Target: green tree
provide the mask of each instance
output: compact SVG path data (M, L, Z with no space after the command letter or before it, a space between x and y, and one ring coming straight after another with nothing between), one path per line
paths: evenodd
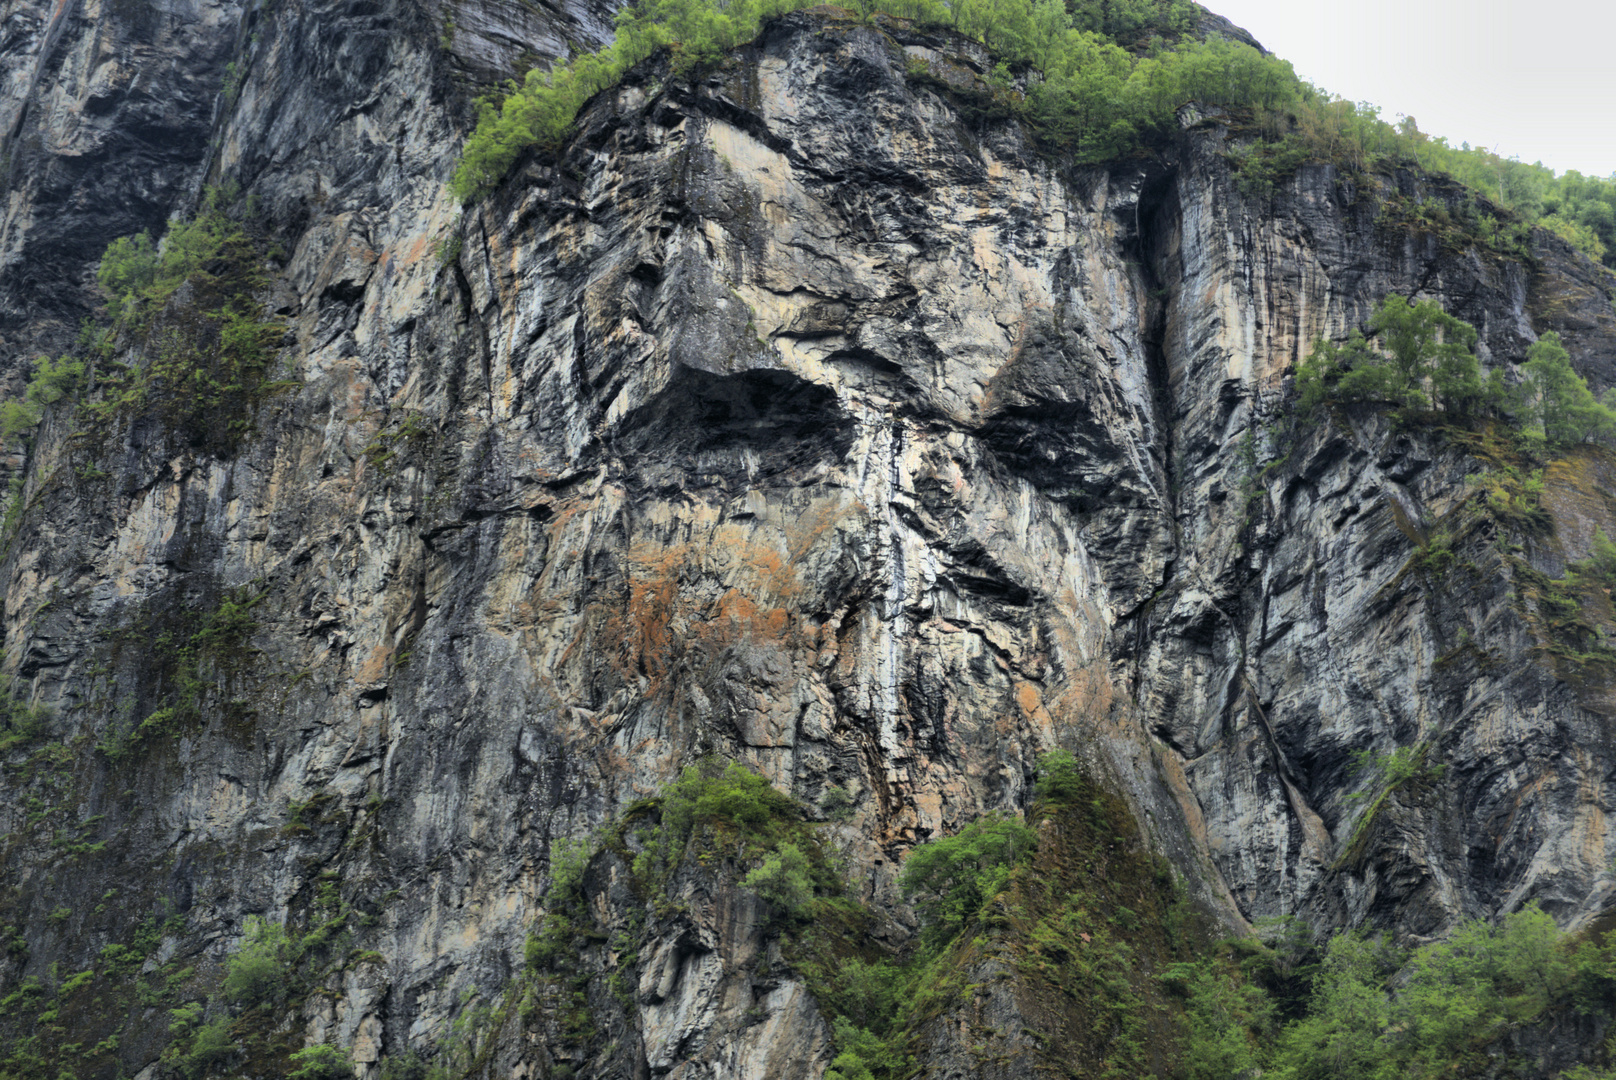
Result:
M1501 372L1485 379L1473 350L1478 336L1473 326L1446 313L1436 301L1411 302L1399 294L1390 294L1379 303L1369 319L1373 340L1355 330L1343 344L1317 339L1305 360L1297 367L1296 380L1300 410L1308 415L1327 401L1367 401L1403 406L1427 405L1430 409L1470 415L1500 406L1504 399Z
M1596 399L1581 376L1576 373L1558 334L1551 331L1544 334L1529 349L1527 362L1521 367L1525 377L1521 386L1521 409L1530 431L1552 447L1561 447L1616 435L1616 412Z
M226 1061L241 1048L231 1034L231 1019L222 1015L213 1020L196 1026L193 1032L189 1032L189 1043L180 1060L180 1067L190 1080L205 1076L210 1070Z
M1431 410L1442 408L1444 404L1455 411L1463 411L1477 403L1481 389L1479 369L1473 350L1478 335L1473 326L1446 313L1434 299L1412 303L1402 295L1390 294L1376 307L1369 324L1410 390L1428 389Z
M780 825L801 821L801 809L792 797L774 788L767 779L731 761L720 770L710 761L688 767L664 792L658 808L659 820L656 828L641 833L645 845L633 864L634 873L645 879L667 872L683 858L687 846L700 830L721 830L736 839L777 839Z
M1075 757L1064 749L1057 749L1040 756L1034 788L1036 798L1053 805L1074 806L1089 792L1089 786Z
M0 405L0 445L11 445L40 422L46 407L79 390L83 382L86 364L70 355L55 360L42 356L36 360L34 373L21 400L12 400Z
M796 844L785 842L768 855L759 866L746 875L741 884L756 893L788 918L800 918L807 913L813 901L814 891L809 861Z
M144 230L137 234L116 239L107 248L100 262L97 273L97 282L106 300L109 312L115 321L136 305L142 292L154 283L157 269L157 253L149 232Z
M1391 1016L1391 1001L1384 984L1388 975L1396 970L1400 957L1385 938L1346 932L1331 939L1314 985L1312 1010L1308 1016L1286 1028L1278 1044L1272 1074L1279 1080L1334 1080L1377 1077L1387 1053L1382 1037Z
M1274 1008L1260 988L1238 982L1232 974L1213 961L1174 964L1159 978L1187 999L1185 1012L1186 1036L1183 1045L1183 1073L1187 1080L1227 1080L1257 1068L1261 1065L1260 1041L1269 1035Z

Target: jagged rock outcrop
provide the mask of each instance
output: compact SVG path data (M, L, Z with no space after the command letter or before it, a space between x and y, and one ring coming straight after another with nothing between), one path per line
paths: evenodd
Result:
M1039 150L1012 122L968 116L928 70L979 80L986 57L963 43L829 10L790 16L693 84L652 61L591 103L558 159L531 158L488 202L459 212L444 191L472 84L605 31L604 10L435 9L399 3L217 10L190 32L87 10L61 26L19 1L11 25L36 26L7 79L13 197L4 246L10 365L90 308L85 269L101 244L194 202L203 178L238 182L277 241L266 305L285 325L279 370L293 385L264 400L236 453L205 455L146 418L125 419L92 454L64 406L37 433L4 565L5 665L27 699L53 710L51 757L22 747L7 760L0 921L27 943L0 960L4 988L47 970L82 971L151 915L164 935L151 963L206 988L253 913L310 931L341 915L360 958L338 957L265 1043L338 1041L363 1068L448 1039L468 989L490 998L509 985L550 886L550 841L591 835L705 754L743 761L814 808L834 786L855 800L845 839L862 898L904 920L892 870L910 844L1027 799L1036 754L1065 745L1118 790L1204 911L1225 922L1296 912L1324 927L1371 923L1414 939L1536 899L1568 925L1609 903L1609 687L1600 673L1557 656L1522 574L1559 573L1616 523L1599 451L1551 465L1543 479L1553 533L1524 531L1485 512L1471 481L1487 454L1439 430L1396 430L1369 409L1297 424L1283 380L1316 335L1343 335L1393 290L1433 297L1478 327L1486 365L1516 364L1539 332L1558 328L1596 388L1612 382L1616 335L1608 276L1541 233L1531 263L1424 234L1381 213L1387 195L1454 201L1459 194L1412 174L1375 182L1308 165L1266 197L1244 194L1224 154L1228 128L1189 109L1170 154L1075 170ZM734 880L695 874L684 883L687 911L649 922L631 1008L597 985L587 993L616 1044L599 1058L558 1057L551 1014L519 1015L512 990L488 1019L478 1062L505 1075L818 1076L831 1056L825 1024ZM85 1065L100 1076L155 1067L167 1003L132 998L74 1021L81 1043L125 1035ZM1420 745L1431 772L1364 819L1352 752ZM142 720L172 704L181 673L201 684L197 721L109 756ZM589 872L607 925L639 902L604 857ZM251 609L238 649L204 647L224 602ZM28 133L66 127L99 132L75 165ZM149 136L166 153L114 172L117 140ZM70 29L100 61L58 65ZM140 81L160 69L207 101ZM198 90L233 62L230 93ZM151 135L150 108L186 136ZM163 49L164 65L115 58ZM1439 533L1452 561L1425 560Z

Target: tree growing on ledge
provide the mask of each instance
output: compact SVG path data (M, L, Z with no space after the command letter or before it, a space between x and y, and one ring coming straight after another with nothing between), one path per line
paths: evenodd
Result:
M1297 370L1296 381L1303 411L1310 412L1326 401L1368 401L1470 415L1500 407L1507 396L1500 372L1484 380L1474 350L1478 332L1469 324L1445 312L1435 300L1412 303L1407 298L1393 293L1379 304L1369 320L1373 340L1356 331L1342 345L1320 339Z
M1520 390L1521 404L1520 412L1526 437L1553 446L1563 446L1616 437L1616 411L1597 399L1582 378L1575 371L1558 334L1550 331L1531 346L1522 369L1524 377Z

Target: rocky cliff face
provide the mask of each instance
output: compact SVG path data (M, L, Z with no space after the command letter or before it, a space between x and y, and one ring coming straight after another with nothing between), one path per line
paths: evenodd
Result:
M459 211L444 192L475 85L605 33L605 9L316 3L162 11L13 0L5 16L8 208L0 244L10 370L62 338L95 301L86 276L105 241L195 205L204 181L238 183L274 240L266 307L285 324L278 370L292 385L263 400L237 450L205 453L144 416L124 419L91 450L69 407L52 410L25 461L4 565L5 667L24 699L52 710L49 733L6 754L1 925L15 928L0 985L95 968L103 1004L64 1013L94 1075L155 1070L173 997L121 993L96 958L147 930L144 978L200 997L253 914L311 931L337 920L351 937L304 1001L263 1034L268 1074L301 1043L339 1042L363 1069L460 1038L468 1062L512 1076L819 1076L832 1055L825 1023L752 897L721 872L693 870L670 886L676 907L636 923L620 855L591 862L588 892L604 925L638 936L637 983L585 992L602 1037L568 1041L553 1003L521 1011L508 984L549 897L552 841L591 836L705 755L741 761L815 808L837 787L854 798L839 840L894 943L914 924L894 889L894 866L913 843L1027 800L1035 756L1063 745L1119 795L1206 913L1227 924L1285 912L1326 927L1370 924L1416 939L1535 900L1572 926L1610 903L1611 685L1603 664L1550 617L1544 585L1616 523L1610 458L1591 450L1547 467L1537 525L1487 510L1480 472L1509 465L1483 437L1394 427L1368 410L1301 425L1287 403L1285 375L1317 335L1344 335L1389 291L1432 296L1479 328L1485 365L1517 364L1538 333L1557 328L1597 389L1616 381L1609 277L1543 233L1530 259L1505 257L1400 223L1388 197L1456 201L1457 194L1412 174L1373 182L1310 165L1266 196L1246 195L1222 153L1230 130L1190 108L1172 153L1101 169L1065 169L1009 124L964 109L987 67L973 47L827 11L789 17L695 84L651 64L591 103L559 159L531 161L486 204ZM1418 748L1423 772L1367 809L1352 754ZM131 731L190 692L195 719L129 744ZM963 1068L966 1028L928 1040L939 1076ZM496 1005L468 1029L466 991Z

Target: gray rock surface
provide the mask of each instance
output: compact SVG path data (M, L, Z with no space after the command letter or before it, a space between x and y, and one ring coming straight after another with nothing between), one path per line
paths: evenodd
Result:
M1290 912L1324 927L1370 924L1414 940L1536 900L1570 926L1602 912L1611 898L1609 684L1554 659L1521 569L1558 574L1616 522L1604 456L1587 454L1547 470L1548 535L1506 530L1478 509L1478 458L1431 429L1396 430L1367 409L1296 423L1284 377L1317 335L1343 335L1393 290L1435 298L1478 327L1486 365L1515 365L1539 332L1557 328L1596 387L1616 380L1609 276L1541 233L1532 265L1446 244L1379 216L1379 195L1327 166L1307 166L1265 199L1240 192L1217 119L1190 124L1167 156L1075 170L1041 152L1011 123L971 118L911 71L928 63L983 74L974 47L823 12L788 17L694 86L651 62L590 104L559 160L530 159L494 197L462 212L445 193L474 87L605 33L605 9L321 2L143 16L11 0L3 65L10 201L0 235L8 371L94 306L86 276L104 242L195 204L204 181L232 180L256 199L281 248L267 297L288 328L277 363L295 387L266 401L238 453L207 457L146 422L121 426L92 462L62 406L39 429L4 567L4 669L27 699L52 709L60 761L7 760L0 924L20 927L28 948L0 959L0 986L85 967L149 914L185 916L163 947L211 980L253 913L309 930L340 901L366 914L351 932L366 958L333 970L282 1030L351 1048L366 1078L384 1057L443 1044L470 990L498 1003L480 1061L503 1076L817 1077L832 1055L824 1022L731 874L683 880L685 914L648 922L631 1008L593 982L587 994L611 1048L586 1053L500 995L547 903L551 841L589 836L705 754L740 760L815 807L833 785L855 796L845 842L865 897L904 921L892 871L911 844L1027 800L1036 755L1065 745L1118 788L1204 908L1226 923ZM258 597L247 650L205 664L202 721L112 763L95 745L171 700L163 650L237 589ZM1353 753L1422 745L1440 776L1397 790L1359 837ZM84 1020L83 1042L126 1032L97 1075L151 1068L163 1045L161 1008ZM637 903L609 858L591 864L604 922L617 927ZM1437 529L1452 537L1455 565L1433 571L1420 561ZM1390 180L1414 198L1457 199L1442 185L1406 173Z

